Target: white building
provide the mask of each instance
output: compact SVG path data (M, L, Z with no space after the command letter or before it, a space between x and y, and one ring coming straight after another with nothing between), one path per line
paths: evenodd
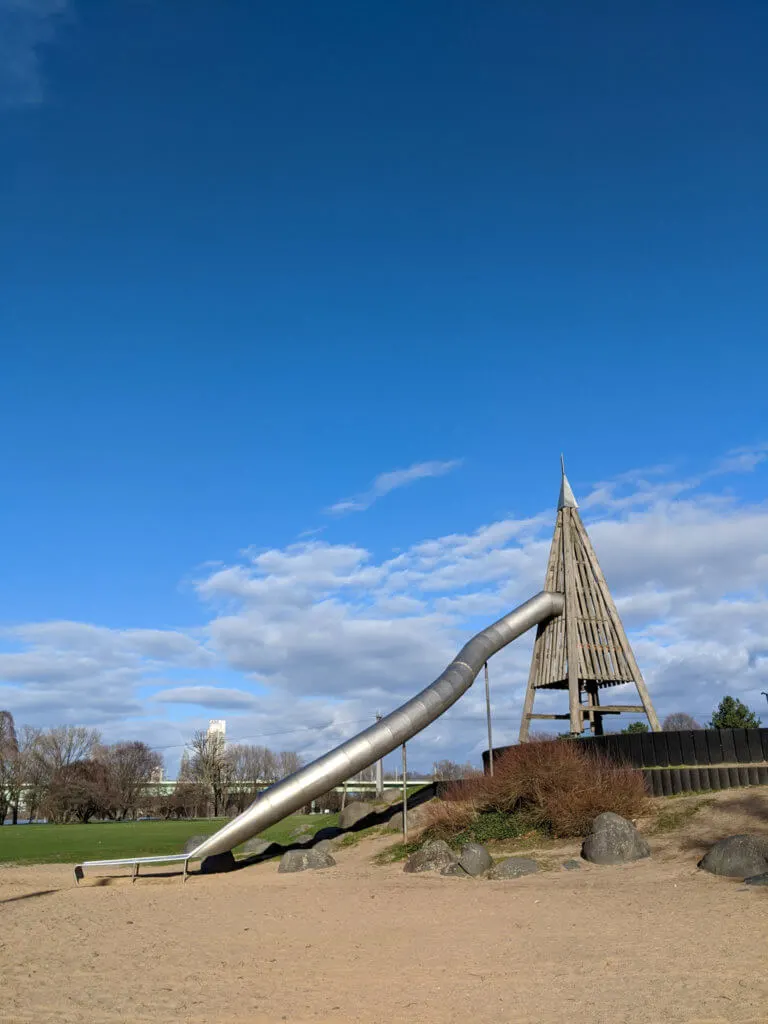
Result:
M216 738L222 745L226 744L226 720L209 720L209 725L207 731L207 736L210 738Z

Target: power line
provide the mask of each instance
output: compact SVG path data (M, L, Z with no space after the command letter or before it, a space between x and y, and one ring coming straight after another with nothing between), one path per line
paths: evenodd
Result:
M231 738L228 742L239 743L249 740L256 740L295 734L306 731L324 731L331 728L344 728L369 723L371 719L367 718L341 723L330 722L323 725L317 725L299 726L293 729L261 734L249 734L235 738ZM485 722L484 715L450 715L445 717L444 722L462 721L467 722ZM153 745L152 749L160 751L188 747L188 741L175 744ZM494 715L494 721L518 721L520 716L514 716Z

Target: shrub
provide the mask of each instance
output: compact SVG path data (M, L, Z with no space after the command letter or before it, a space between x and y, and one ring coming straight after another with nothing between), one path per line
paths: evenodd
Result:
M474 826L480 817L493 813L516 816L520 820L511 828L528 830L537 828L560 838L585 834L593 818L603 811L611 811L629 818L639 815L647 802L643 777L630 767L606 759L591 752L588 747L566 740L522 744L507 751L494 766L494 775L476 777L448 788L442 805L437 803L431 826L446 835L456 835Z
M471 801L451 798L441 800L434 800L424 806L424 817L425 833L429 835L429 839L450 839L469 828L478 817L479 811Z
M543 831L535 815L525 810L520 810L510 814L497 811L492 811L481 814L462 832L456 835L453 840L454 844L458 846L468 842L484 843L509 839L518 839L536 834L540 836Z

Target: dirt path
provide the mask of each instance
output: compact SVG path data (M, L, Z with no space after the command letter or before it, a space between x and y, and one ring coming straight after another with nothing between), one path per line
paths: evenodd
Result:
M653 840L655 859L623 868L584 867L578 872L550 871L513 881L495 883L402 873L402 865L376 866L369 860L379 840L340 851L336 869L284 876L268 863L224 876L192 877L185 887L177 877L144 877L134 886L125 878L75 889L67 866L0 868L0 975L3 981L2 1021L89 1024L96 1022L217 1022L236 1024L271 1022L513 1022L517 1024L661 1024L707 1024L768 1021L768 893L697 872L687 836Z

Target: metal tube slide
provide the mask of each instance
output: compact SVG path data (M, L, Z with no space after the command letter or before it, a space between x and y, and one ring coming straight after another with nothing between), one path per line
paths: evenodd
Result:
M533 626L563 612L564 600L562 594L543 591L472 638L440 676L419 694L365 730L326 754L262 792L250 806L190 853L188 858L196 860L227 852L355 775L416 735L454 704L469 688L484 664L490 657Z

